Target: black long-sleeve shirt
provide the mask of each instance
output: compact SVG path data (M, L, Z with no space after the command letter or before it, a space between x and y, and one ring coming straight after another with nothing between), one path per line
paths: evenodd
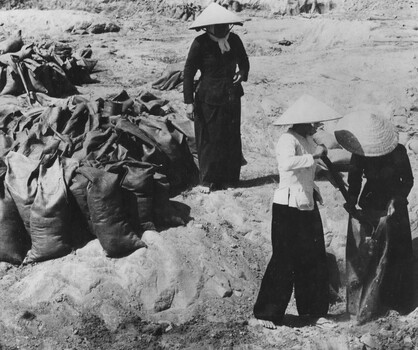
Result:
M230 47L230 52L221 53L218 43L212 40L207 33L205 33L195 38L191 46L184 68L184 85L183 89L184 95L184 102L187 104L193 103L195 99L194 92L194 78L198 70L200 70L201 76L196 99L212 105L220 105L228 103L232 89L232 93L239 97L243 95L243 90L241 84L237 84L233 86L232 82L235 74L237 66L243 74L243 81L247 81L249 69L249 60L242 42L238 35L230 33L228 40Z
M407 204L406 200L412 188L414 180L410 162L405 147L399 143L398 146L390 153L384 156L378 157L366 157L353 154L351 159L348 180L349 187L348 192L351 199L357 200L361 190L361 195L358 204L363 209L367 208L379 210L384 210L391 198L403 198ZM362 192L361 189L363 175L367 179Z

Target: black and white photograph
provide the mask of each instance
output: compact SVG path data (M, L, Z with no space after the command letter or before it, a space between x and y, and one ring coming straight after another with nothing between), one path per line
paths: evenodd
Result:
M418 85L418 0L0 0L0 350L418 350Z

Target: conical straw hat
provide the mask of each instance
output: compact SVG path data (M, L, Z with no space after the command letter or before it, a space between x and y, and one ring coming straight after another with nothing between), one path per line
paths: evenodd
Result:
M366 111L356 111L344 116L337 124L334 133L337 140L341 146L350 152L363 156L374 157L382 156L389 153L396 148L399 138L396 128L390 121L385 118Z
M217 24L235 24L242 25L243 20L238 16L217 3L212 3L206 7L190 26L189 29L200 29L207 26Z
M313 123L337 119L342 118L342 115L341 115L330 107L310 95L304 94L282 114L272 125L285 125L296 124Z

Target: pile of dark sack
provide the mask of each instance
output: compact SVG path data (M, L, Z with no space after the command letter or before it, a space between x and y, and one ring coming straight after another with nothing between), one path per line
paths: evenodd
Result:
M195 182L198 172L192 152L193 139L187 131L187 119L179 118L169 106L168 101L160 99L146 90L133 99L124 91L108 98L91 101L80 95L57 98L38 89L30 91L32 95L0 95L0 260L14 264L36 262L61 257L97 237L108 257L124 256L146 245L140 238L143 231L157 227L180 225L186 222L179 216L173 215L170 196ZM65 75L69 82L75 84L70 75ZM52 78L51 86L57 82Z
M0 95L18 95L23 93L36 92L41 92L53 97L66 96L78 93L76 85L93 82L90 75L97 63L97 60L91 59L92 51L90 48L84 48L74 54L72 48L67 45L62 43L46 42L39 44L23 44L20 30L2 42L0 42Z

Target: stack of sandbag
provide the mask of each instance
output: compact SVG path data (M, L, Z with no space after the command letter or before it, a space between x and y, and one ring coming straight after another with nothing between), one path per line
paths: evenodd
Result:
M15 152L9 152L5 159L7 168L4 184L5 189L10 195L16 207L24 227L23 234L26 242L30 238L30 249L27 255L27 261L32 262L45 260L62 256L67 254L71 251L70 238L70 207L67 201L66 190L66 183L64 178L63 163L58 157L46 157L41 160L28 158L23 154ZM8 204L12 208L12 203Z
M91 239L97 236L108 257L118 257L126 255L146 245L139 239L143 231L129 214L119 174L112 173L101 169L86 166L78 168L78 161L61 157L56 153L43 157L39 160L30 158L18 152L9 152L6 158L7 171L3 185L4 192L2 204L10 216L2 216L0 223L3 229L0 238L0 260L18 264L25 258L25 262L36 262L64 256L73 249L83 245ZM81 192L70 193L79 200L71 201L68 193L72 186L68 182L73 176L76 169L86 180ZM84 223L91 222L90 226L82 226L83 220L72 217L75 212L83 215L85 219ZM83 207L77 206L83 193L88 206Z
M24 45L21 35L20 29L17 33L0 43L0 95L19 95L26 92L41 92L54 97L68 96L77 93L77 89L75 85L92 82L90 74L98 62L95 60L91 59L91 49L83 49L78 53L73 54L72 48L67 45L61 43L47 42L40 44L30 44Z
M170 195L191 184L197 177L197 169L188 146L187 136L171 122L176 115L151 115L146 110L160 113L167 103L146 92L142 93L136 101L123 91L110 98L90 101L78 95L68 99L55 99L39 94L36 106L22 112L6 104L0 119L0 205L3 209L0 219L0 260L18 264L24 260L34 262L60 257L83 245L97 236L108 257L120 257L146 245L140 239L143 231L157 226L185 224L178 217L173 220L173 214L170 210Z

